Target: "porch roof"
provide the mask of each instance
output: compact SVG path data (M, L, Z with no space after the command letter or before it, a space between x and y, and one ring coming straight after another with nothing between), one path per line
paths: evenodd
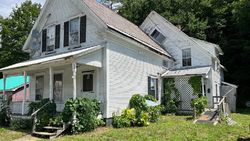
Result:
M95 46L87 48L74 51L66 53L55 55L43 58L27 61L15 64L4 68L0 69L0 72L9 71L7 70L22 68L34 65L36 65L44 63L56 61L61 59L66 58L77 56L77 57L83 55L83 54L87 54L95 51L100 49L101 47L102 49L101 45L96 45L98 46Z
M211 68L212 67L202 67L198 68L195 68L183 69L166 71L163 75L162 73L162 77L169 77L184 76L199 75L207 75L209 72Z

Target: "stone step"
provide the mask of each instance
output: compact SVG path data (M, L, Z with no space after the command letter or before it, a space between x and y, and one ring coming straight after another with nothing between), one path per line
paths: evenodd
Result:
M45 126L44 129L51 130L63 130L63 128L61 127L57 127L49 126Z
M50 136L48 137L52 136L56 136L56 133L42 132L34 132L31 134L42 136Z

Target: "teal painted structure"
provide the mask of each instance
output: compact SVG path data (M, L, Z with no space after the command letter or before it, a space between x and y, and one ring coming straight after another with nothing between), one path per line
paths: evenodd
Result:
M16 88L20 87L24 85L24 76L9 76L11 77L7 77L6 80L6 91L10 91ZM4 82L3 79L0 79L0 91L3 91L4 86ZM30 82L30 78L31 77L27 76L26 83L29 84Z

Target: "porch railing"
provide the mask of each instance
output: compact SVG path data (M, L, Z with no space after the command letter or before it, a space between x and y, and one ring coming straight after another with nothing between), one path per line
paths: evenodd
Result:
M45 104L40 108L31 114L31 116L33 119L33 123L32 132L35 132L36 128L37 118L38 111L39 112L45 108L45 107L51 103L51 101L50 101Z
M228 101L227 103L227 98L228 94L232 92L234 90L232 89L230 90L223 96L221 98L217 105L217 110L219 114L219 116L223 116L221 115L227 116L231 114L231 112L229 108Z

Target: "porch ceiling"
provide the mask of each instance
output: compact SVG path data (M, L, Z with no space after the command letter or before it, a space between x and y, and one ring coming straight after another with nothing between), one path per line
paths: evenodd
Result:
M65 60L71 58L77 59L78 58L82 56L93 52L98 50L102 48L102 46L100 45L96 46L95 46L70 52L57 55L47 57L39 59L32 60L19 63L13 65L0 69L0 72L6 72L10 70L12 70L26 68L33 66L46 64L55 62L59 61L63 59Z
M211 68L212 67L201 67L199 68L191 68L187 69L175 70L168 71L163 74L162 73L162 77L170 77L185 76L200 75L207 75L209 72Z

